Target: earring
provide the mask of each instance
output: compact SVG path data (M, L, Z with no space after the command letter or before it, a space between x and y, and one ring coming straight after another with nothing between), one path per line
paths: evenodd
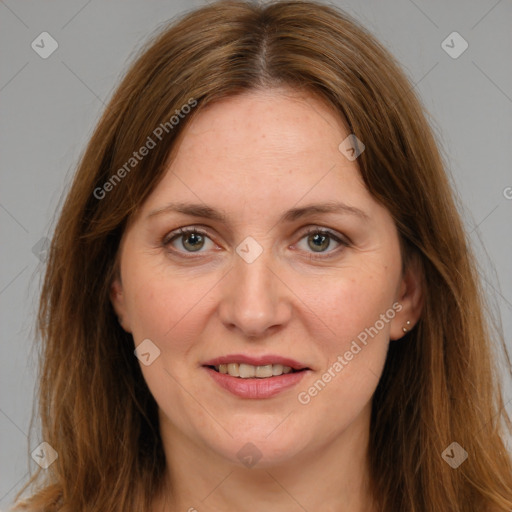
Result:
M402 329L404 333L408 332L410 330L406 327L403 327ZM408 320L406 323L407 326L410 326L411 322Z

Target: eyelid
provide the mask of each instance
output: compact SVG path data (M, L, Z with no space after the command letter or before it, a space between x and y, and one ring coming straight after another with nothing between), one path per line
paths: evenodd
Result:
M350 239L347 236L329 228L324 227L319 225L314 225L306 228L305 231L301 231L300 234L302 236L315 233L323 233L328 234L341 243L344 243L348 245L352 243Z
M188 234L192 232L193 233L197 233L211 238L208 232L202 228L195 226L184 226L186 227L181 227L167 234L163 238L162 243L165 245L169 244L174 239L182 235Z

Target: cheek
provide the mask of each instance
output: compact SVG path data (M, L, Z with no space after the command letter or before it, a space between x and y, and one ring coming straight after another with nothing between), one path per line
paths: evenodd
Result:
M175 274L171 275L158 269L151 268L149 264L146 268L142 264L125 270L127 277L125 288L128 311L132 324L132 330L136 341L146 338L154 339L160 345L165 346L169 339L178 341L188 337L185 332L195 325L199 326L199 321L201 306L207 299L207 292L211 288L205 280L194 279L194 277Z
M331 346L329 352L342 350L353 340L359 337L364 341L364 334L370 329L376 325L381 340L387 338L389 331L389 323L394 316L393 304L395 287L385 272L375 273L359 272L355 269L346 269L350 277L340 277L336 279L324 280L318 287L304 286L303 291L304 302L315 314L312 321L316 323L316 328L325 334L325 343Z
M377 279L373 273L373 277L365 276L343 280L339 280L336 286L323 287L325 292L316 299L310 295L313 310L322 312L310 327L311 333L323 332L324 336L314 336L318 345L322 344L321 348L324 355L324 364L312 381L299 389L298 401L305 411L311 411L336 433L339 425L348 423L355 418L370 401L381 376L388 350L390 321L396 316L393 306L393 290L386 278Z
M144 271L140 267L127 270L126 288L129 299L129 308L135 345L141 344L142 340L149 339L157 346L160 352L158 357L148 367L141 363L141 369L145 380L152 394L161 408L167 412L169 417L173 417L174 406L183 411L190 406L190 396L182 391L182 386L186 389L192 389L191 371L184 362L189 360L197 342L203 331L206 317L205 306L208 302L207 292L213 287L209 280L200 280L177 275L165 275L161 272L148 270Z
M321 293L309 296L312 311L319 312L310 328L311 333L321 332L325 335L315 337L325 356L318 386L310 391L312 397L321 390L324 398L316 402L321 409L339 400L346 401L346 408L357 407L369 400L378 382L385 362L389 341L389 333L391 322L396 313L394 306L394 285L387 272L358 272L354 268L351 277L333 282L325 282Z

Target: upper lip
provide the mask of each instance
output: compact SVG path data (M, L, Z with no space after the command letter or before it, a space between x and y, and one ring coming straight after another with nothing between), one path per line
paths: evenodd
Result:
M257 366L263 366L273 364L280 364L284 366L288 366L295 370L309 369L307 366L297 361L290 358L271 354L259 356L250 356L242 354L232 354L230 355L222 356L209 360L202 365L207 366L217 366L221 364L238 363L242 363Z

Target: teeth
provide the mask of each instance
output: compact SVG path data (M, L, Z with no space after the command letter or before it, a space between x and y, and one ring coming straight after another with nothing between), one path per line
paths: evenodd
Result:
M264 366L257 366L255 371L256 377L261 378L272 377L273 375L272 366L274 365L266 365Z
M272 375L279 375L283 373L283 365L279 364L275 364L277 365L272 365Z
M292 373L292 368L278 364L271 365L255 366L243 363L230 363L228 364L220 364L214 368L221 373L230 375L230 376L242 378L268 378L274 376L278 376L284 374Z
M239 377L240 375L239 369L239 365L236 363L231 363L227 365L227 373L229 373L229 375Z
M251 365L245 364L240 364L239 367L239 376L242 378L252 378L256 376L256 367Z

